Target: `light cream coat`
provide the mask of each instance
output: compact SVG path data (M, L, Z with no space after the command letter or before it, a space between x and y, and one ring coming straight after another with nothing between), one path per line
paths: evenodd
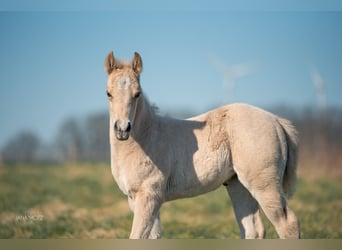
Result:
M111 51L105 61L105 69L108 74L107 91L110 108L110 136L112 173L120 189L126 194L134 216L130 238L160 238L161 232L159 210L164 202L180 198L190 197L212 191L223 185L227 188L240 229L242 238L264 238L265 232L259 211L261 207L281 238L296 238L300 236L298 219L286 203L286 196L293 194L296 175L297 147L296 131L290 122L263 110L246 104L233 104L221 107L198 116L185 120L179 120L157 116L143 94L139 77L142 70L142 61L139 54L135 53L132 62L117 61Z

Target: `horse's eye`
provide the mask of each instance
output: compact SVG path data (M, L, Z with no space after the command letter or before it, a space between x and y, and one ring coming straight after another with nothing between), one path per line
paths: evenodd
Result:
M107 96L108 98L112 98L112 96L110 92L106 91Z

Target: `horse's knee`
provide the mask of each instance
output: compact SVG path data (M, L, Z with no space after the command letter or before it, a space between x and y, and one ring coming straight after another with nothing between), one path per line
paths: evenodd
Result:
M131 239L145 239L150 237L151 230L152 230L156 220L159 215L159 210L162 203L160 199L154 194L147 192L136 193L134 200L134 214L132 228L130 236Z
M262 221L260 210L257 213L257 214L254 219L254 223L256 231L256 235L255 238L257 239L261 239L265 238L266 231L265 230L264 225Z
M261 215L259 209L255 214L251 215L248 217L243 219L242 222L243 226L243 230L241 230L241 238L250 239L263 239L265 236L265 229L262 220Z

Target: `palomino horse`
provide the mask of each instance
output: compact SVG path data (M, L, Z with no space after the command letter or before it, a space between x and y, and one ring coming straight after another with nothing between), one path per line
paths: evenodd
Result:
M242 238L263 238L265 234L260 212L260 207L274 226L280 238L300 238L299 221L287 204L286 197L293 194L296 176L297 144L296 130L290 122L258 108L244 104L233 104L221 107L185 121L158 116L144 95L140 83L140 75L142 71L142 60L139 54L135 53L132 62L123 62L115 59L113 52L109 52L105 60L105 69L108 75L107 88L110 110L110 127L111 167L112 173L119 187L128 197L129 204L134 216L130 238L161 238L161 228L159 211L163 203L171 200L199 195L213 190L224 185L229 193L240 229Z

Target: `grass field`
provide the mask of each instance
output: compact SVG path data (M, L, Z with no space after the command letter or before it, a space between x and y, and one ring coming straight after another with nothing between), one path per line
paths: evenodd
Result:
M111 175L109 165L101 164L94 165L88 164L68 164L63 166L32 166L0 167L0 238L128 238L131 226L132 214L128 207L126 198L117 187ZM229 199L223 187L214 192L194 198L175 201L163 205L161 215L164 238L239 238L239 231ZM342 181L332 178L315 178L307 179L299 178L296 195L290 201L290 205L296 213L301 222L301 232L303 238L342 238ZM276 234L269 222L265 219L267 238L277 238Z

